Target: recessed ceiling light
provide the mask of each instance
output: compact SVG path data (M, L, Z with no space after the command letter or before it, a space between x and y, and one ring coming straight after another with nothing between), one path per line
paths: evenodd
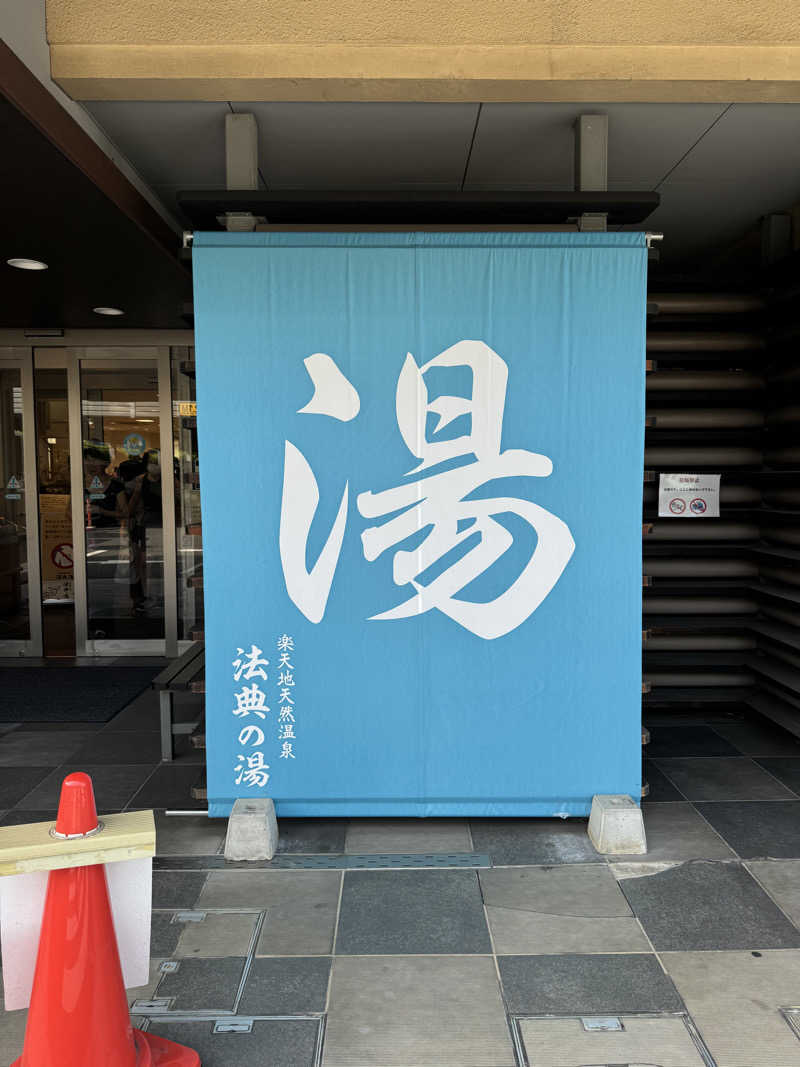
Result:
M7 260L7 264L13 267L25 270L44 270L48 269L48 264L35 259L25 258L11 258Z
M124 311L118 308L106 306L94 307L93 312L100 315L109 316L120 316L124 314Z

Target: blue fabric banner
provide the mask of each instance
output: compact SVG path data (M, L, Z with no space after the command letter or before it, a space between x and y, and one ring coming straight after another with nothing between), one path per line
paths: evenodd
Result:
M640 794L641 521L647 255L643 233L554 233L196 234L194 250L197 391L204 553L209 814L228 815L235 797L273 797L280 815L586 815L594 794Z

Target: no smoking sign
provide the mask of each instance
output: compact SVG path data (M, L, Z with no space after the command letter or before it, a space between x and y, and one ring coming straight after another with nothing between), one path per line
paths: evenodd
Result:
M51 553L51 562L60 570L68 570L73 568L73 545L70 543L61 543L54 547Z

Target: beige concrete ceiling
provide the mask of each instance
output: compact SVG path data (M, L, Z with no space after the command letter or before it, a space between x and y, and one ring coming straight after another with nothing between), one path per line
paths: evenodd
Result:
M687 102L800 101L800 7L785 0L605 0L601 3L578 0L452 0L440 4L420 0L272 0L191 0L47 0L47 28L54 79L75 99L283 101L682 101Z

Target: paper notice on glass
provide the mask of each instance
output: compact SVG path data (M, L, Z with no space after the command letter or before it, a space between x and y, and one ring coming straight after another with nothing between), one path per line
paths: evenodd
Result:
M658 517L699 518L720 517L719 504L720 474L660 473L659 480Z

